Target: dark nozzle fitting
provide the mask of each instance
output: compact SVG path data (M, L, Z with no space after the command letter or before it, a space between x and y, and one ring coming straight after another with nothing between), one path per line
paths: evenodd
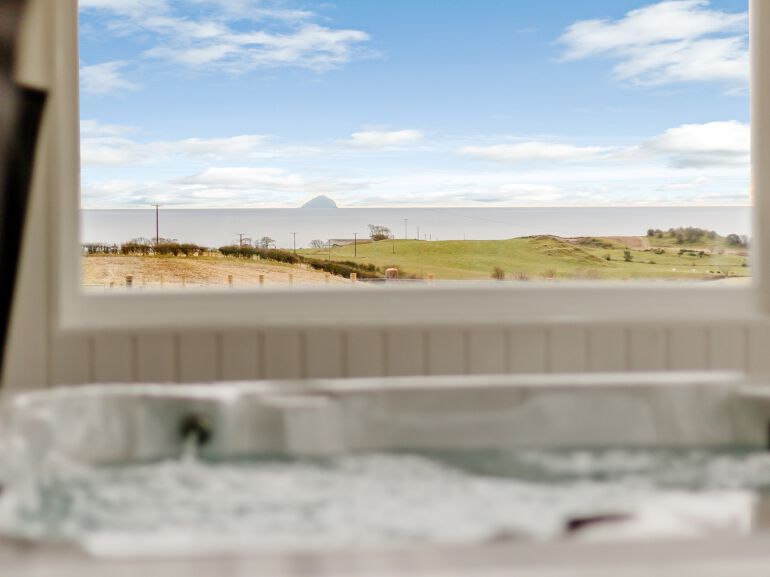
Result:
M196 414L192 414L184 417L180 425L180 436L185 440L193 438L198 446L203 446L209 443L213 435L211 427L208 421L200 415Z

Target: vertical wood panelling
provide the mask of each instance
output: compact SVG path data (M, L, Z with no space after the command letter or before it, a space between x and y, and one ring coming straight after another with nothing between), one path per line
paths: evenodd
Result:
M710 328L708 342L709 347L708 352L709 368L723 370L737 370L744 371L748 369L748 355L747 330L745 326L734 325L730 326L715 326Z
M502 329L471 329L468 333L468 373L473 374L503 374L507 372L507 333Z
M306 346L306 377L311 378L342 378L345 374L345 359L344 340L342 331L331 329L311 329L305 332Z
M578 373L587 371L587 346L586 331L580 326L567 325L554 327L548 330L549 363L548 370L555 373Z
M748 368L750 372L765 374L770 373L770 325L762 323L749 327Z
M71 385L88 383L92 381L92 341L89 336L77 334L57 335L52 339L52 354L51 363L52 381L54 385Z
M262 336L262 363L264 367L263 376L268 379L296 379L303 378L305 374L304 365L304 349L303 336L299 330L287 329L265 331Z
M179 381L184 383L211 382L220 379L219 363L220 359L220 345L217 334L213 332L186 332L179 335Z
M385 358L385 336L383 331L376 329L354 329L345 332L346 350L345 360L346 366L346 375L350 377L374 377L385 376L387 372Z
M638 328L630 328L628 335L628 350L629 367L630 371L658 371L665 370L667 366L667 337L665 329L654 327L642 327Z
M668 332L669 361L667 367L671 370L704 370L708 368L708 331L703 327L684 327L672 327Z
M628 352L627 331L621 326L599 326L591 328L587 331L588 345L587 359L588 365L588 370L596 372L622 372L628 370Z
M426 374L426 364L425 335L424 331L415 329L394 329L386 331L387 370L387 374L391 376L406 376Z
M445 329L441 328L428 331L427 373L433 375L458 375L467 373L468 344L465 331L457 329Z
M509 345L508 355L509 359L509 370L513 373L539 373L547 371L548 355L547 334L545 329L530 327L517 327L510 330L508 341Z
M220 336L220 364L222 380L229 381L252 380L260 378L259 353L259 339L256 331L235 330L226 332Z
M160 383L169 383L174 382L178 379L177 368L177 343L174 335L166 333L147 333L136 336L136 362L135 373L139 382Z
M128 383L135 381L134 372L136 359L135 354L134 340L130 334L120 333L96 334L93 341L93 376L95 381L99 383Z
M90 382L198 382L220 380L368 377L391 375L528 373L601 371L605 372L673 370L750 370L755 373L770 373L770 324L756 323L750 325L678 326L667 328L651 325L632 328L617 325L532 327L500 328L436 328L428 331L417 329L312 329L305 331L290 329L273 330L260 334L246 329L221 333L189 331L176 336L165 333L95 333L91 335L60 335L52 339L50 353L51 382L55 384L78 384Z

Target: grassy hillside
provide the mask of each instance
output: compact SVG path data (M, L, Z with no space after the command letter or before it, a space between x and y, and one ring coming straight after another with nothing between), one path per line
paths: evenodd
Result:
M389 240L357 246L357 257L352 246L332 248L331 260L349 260L382 268L397 267L405 273L425 278L432 274L436 279L490 279L496 269L502 270L506 279L685 279L698 280L749 276L746 249L728 248L726 240L720 237L707 239L702 242L676 244L676 239L643 237L567 239L546 236L511 239L503 241L451 241L431 242L412 240L394 242ZM303 250L301 254L318 258L329 258L327 250Z

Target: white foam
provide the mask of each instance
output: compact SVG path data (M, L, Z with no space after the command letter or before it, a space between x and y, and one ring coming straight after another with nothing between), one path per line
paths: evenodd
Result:
M239 463L203 464L188 461L139 466L95 469L61 464L44 468L33 487L18 488L0 502L0 527L5 533L49 540L76 541L98 555L119 555L228 552L242 550L292 550L444 543L470 543L504 539L543 540L563 537L565 522L573 517L621 513L629 515L629 522L593 526L581 534L585 539L692 536L723 532L742 533L750 530L754 486L770 485L770 460L764 455L715 456L702 453L674 456L650 452L562 453L530 452L480 459L450 460L411 455L380 454L343 457L325 461L260 461ZM671 470L685 471L678 484L664 479ZM705 471L709 479L698 478Z

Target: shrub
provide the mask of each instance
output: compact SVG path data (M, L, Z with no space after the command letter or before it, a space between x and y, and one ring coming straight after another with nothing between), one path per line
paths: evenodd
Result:
M556 278L558 272L554 269L548 269L543 272L542 277L545 279L552 279Z
M370 224L368 226L370 233L370 237L372 241L376 242L389 239L391 236L391 230L387 227L380 225L374 225Z
M260 250L248 245L229 245L231 246L220 247L219 251L223 256L227 257L246 258L250 259L261 252Z
M625 249L623 254L625 263L626 262L632 262L634 258L633 255L629 249Z
M86 243L82 245L83 252L88 255L105 254L118 254L121 252L121 248L117 244L94 243Z
M744 248L748 247L749 243L748 237L736 234L729 234L726 239L728 246L732 246L737 247Z
M505 276L505 272L502 268L498 267L495 267L492 274L492 278L496 280L501 280L499 281L505 280L506 274Z

